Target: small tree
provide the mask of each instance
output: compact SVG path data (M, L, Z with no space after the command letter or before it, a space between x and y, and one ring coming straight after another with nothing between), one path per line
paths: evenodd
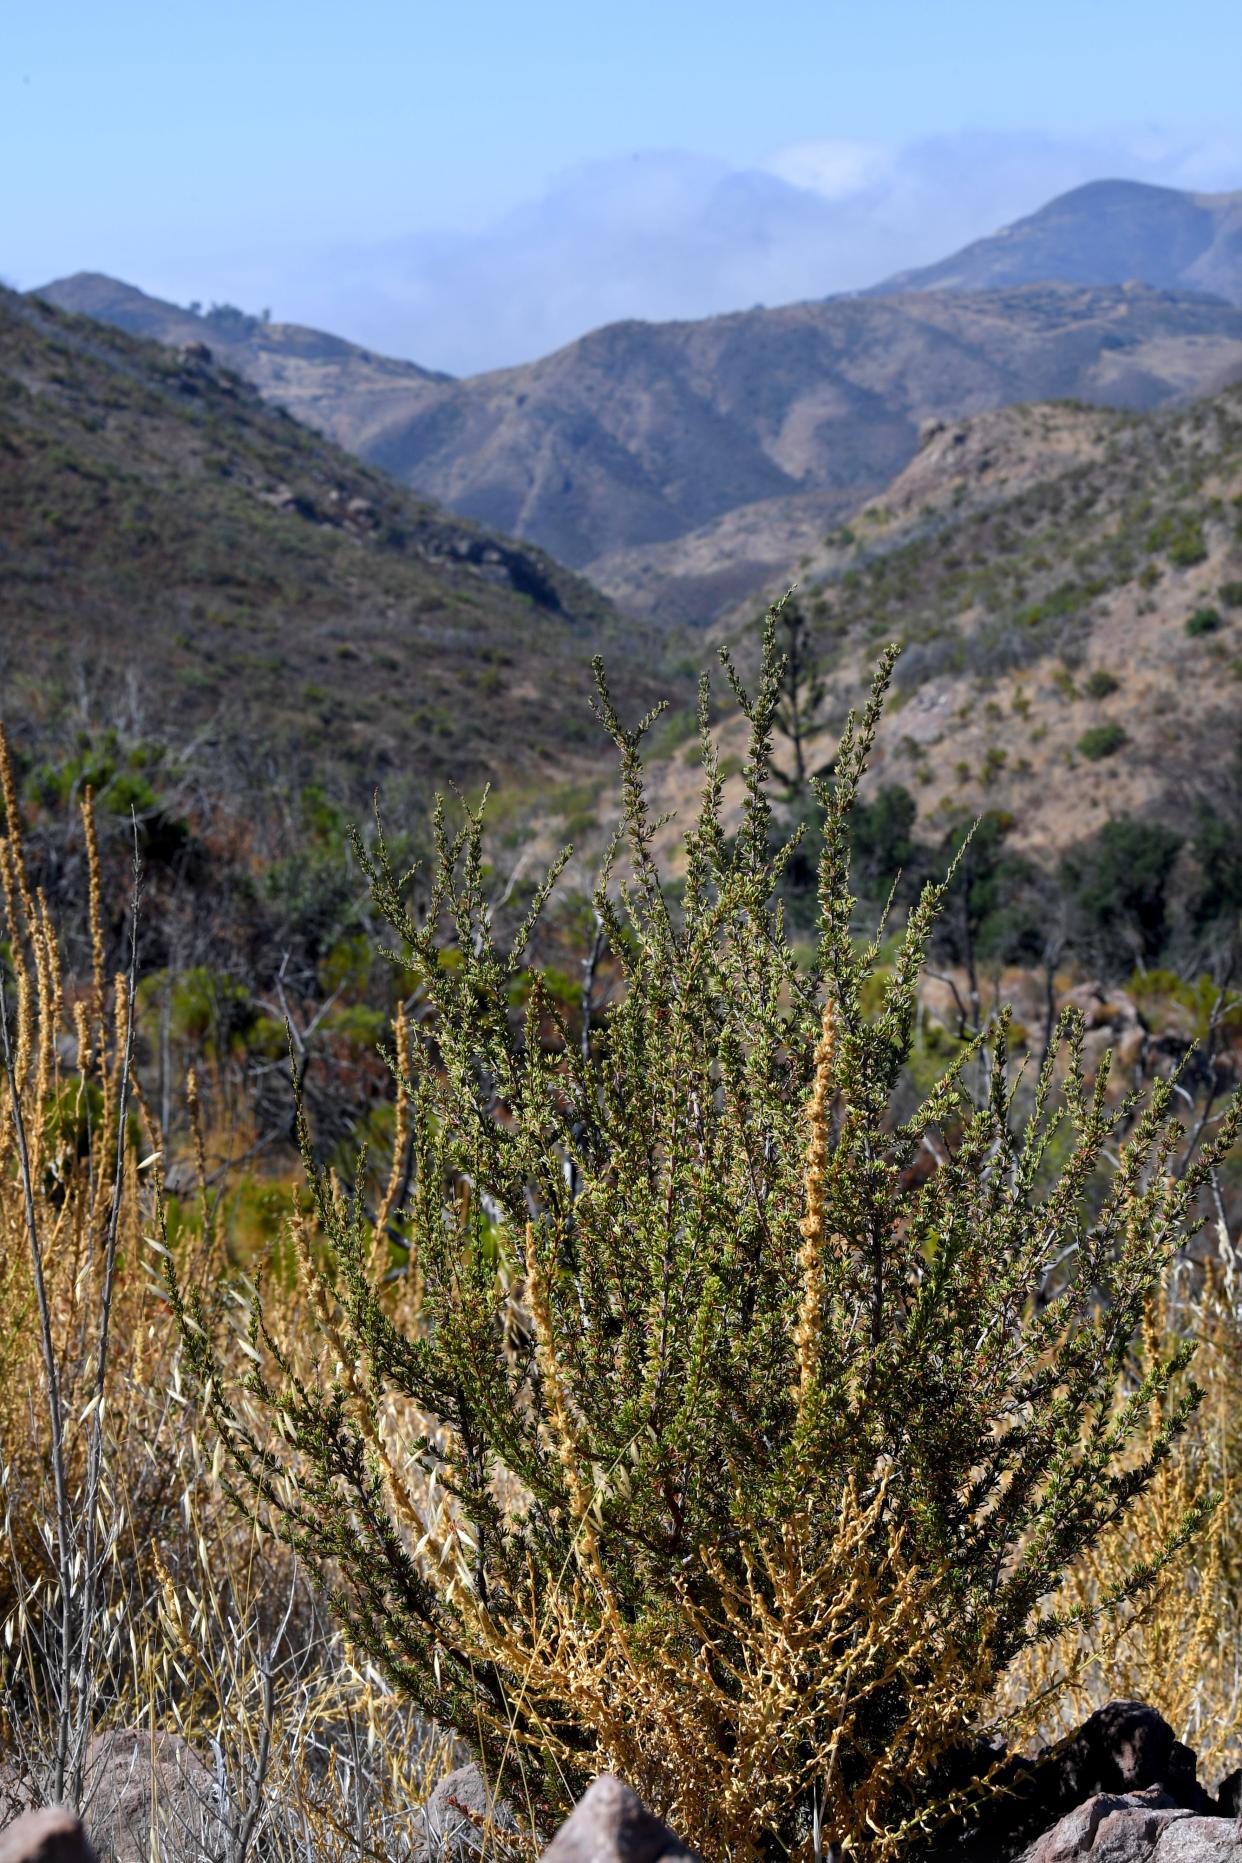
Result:
M1156 964L1164 953L1170 932L1170 891L1174 867L1182 846L1182 836L1161 823L1134 817L1114 817L1107 821L1092 840L1072 849L1062 862L1062 878L1075 922L1075 940L1082 952L1114 975Z
M831 769L830 761L812 768L809 759L809 740L822 726L821 714L827 689L823 670L815 655L809 620L792 589L770 612L764 630L775 620L782 652L777 675L777 700L772 716L773 730L787 745L791 764L784 767L773 758L770 771L788 803L809 800L812 780L823 776Z
M884 985L850 933L849 822L895 655L886 656L866 711L847 723L824 813L817 956L801 969L772 900L785 855L771 853L771 741L783 677L771 619L756 693L739 693L751 730L741 831L727 838L703 689L704 803L684 846L684 893L675 911L656 865L637 730L621 723L600 672L599 712L620 753L629 875L601 880L594 904L622 988L589 1037L571 1025L525 955L556 870L512 945L498 944L487 900L479 814L451 837L441 819L427 910L415 915L383 848L359 853L404 962L421 970L428 1012L393 1061L414 1133L416 1172L403 1232L409 1267L388 1285L382 1230L304 1148L319 1239L302 1223L299 1252L322 1343L316 1363L250 1305L252 1373L232 1384L203 1306L183 1300L169 1256L170 1293L248 1506L325 1572L353 1637L425 1710L473 1742L497 1769L521 1757L523 1802L551 1817L602 1767L616 1767L708 1857L782 1856L819 1828L881 1858L925 1834L956 1748L986 1721L995 1684L1025 1646L1057 1628L1041 1611L1069 1568L1142 1495L1194 1405L1182 1348L1145 1365L1117 1397L1149 1291L1192 1229L1198 1188L1239 1127L1237 1105L1179 1182L1165 1168L1178 1138L1169 1083L1109 1110L1107 1061L1088 1087L1080 1022L1067 1014L1021 1118L1001 1024L972 1044L908 1119L892 1110L914 1034L918 973L945 887L924 888ZM1152 1558L1126 1569L1099 1608L1119 1608L1144 1589L1205 1514L1192 1500Z

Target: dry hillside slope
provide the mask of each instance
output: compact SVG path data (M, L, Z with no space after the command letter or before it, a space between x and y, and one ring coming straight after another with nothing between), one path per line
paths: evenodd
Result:
M709 621L773 576L786 573L834 521L885 484L914 456L922 423L1034 398L1079 397L1099 404L1143 408L1218 387L1242 373L1242 309L1203 297L1135 286L1025 285L1006 289L835 299L681 323L624 323L604 328L535 363L457 382L305 332L248 319L198 319L89 275L45 287L50 300L183 344L190 332L210 344L275 400L368 460L462 513L538 544L587 574L627 608L662 620Z
M906 787L917 800L922 833L934 837L954 821L996 807L1013 817L1013 844L1046 859L1092 833L1113 814L1176 819L1187 800L1213 782L1235 752L1242 697L1242 392L1242 385L1183 408L1142 415L1060 406L1014 407L934 429L911 464L807 564L799 586L830 681L816 753L829 756L839 727L887 640L904 643L870 781ZM659 802L682 809L695 788L695 762L688 752L662 771ZM740 722L724 724L724 755L739 748Z
M28 742L117 725L133 735L211 746L227 785L334 778L356 797L398 771L421 786L492 779L520 785L575 771L598 754L598 733L588 711L590 654L603 647L635 704L650 694L651 646L593 588L540 553L446 514L270 406L237 375L5 292L0 307L0 718Z

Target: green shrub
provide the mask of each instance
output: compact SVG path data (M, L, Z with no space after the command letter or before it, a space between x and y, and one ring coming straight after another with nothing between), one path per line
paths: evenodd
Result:
M1210 607L1201 607L1193 612L1187 619L1184 625L1184 631L1188 637L1195 638L1220 631L1222 621L1219 611Z
M1221 585L1218 592L1219 600L1226 606L1233 607L1242 606L1242 580L1230 580Z
M1180 835L1159 823L1121 816L1108 821L1093 839L1070 851L1062 863L1062 880L1076 923L1076 942L1080 950L1112 975L1127 976L1138 962L1150 967L1160 961L1169 937L1169 891L1174 865L1182 844Z
M1188 527L1176 536L1169 545L1168 554L1170 562L1177 567L1193 567L1206 560L1208 552L1200 525L1196 524Z
M1192 567L1205 560L1208 554L1201 521L1197 516L1183 512L1170 512L1155 524L1148 533L1147 542L1148 548L1154 551L1164 549L1171 564L1177 567Z
M1093 700L1102 700L1119 690L1120 682L1116 675L1106 668L1096 668L1091 671L1085 680L1083 686L1084 695Z
M1128 734L1120 723L1110 720L1088 729L1078 740L1077 749L1081 755L1090 761L1099 761L1115 754L1128 740Z
M300 1133L323 1252L301 1233L301 1263L323 1345L317 1362L269 1330L253 1295L250 1377L230 1383L205 1307L185 1301L164 1258L186 1349L252 1510L324 1571L355 1644L433 1717L482 1749L501 1776L524 1754L521 1802L550 1820L600 1767L614 1767L707 1856L784 1856L809 1840L813 1812L835 1838L883 1859L925 1839L938 1762L982 1728L995 1682L1035 1636L1042 1606L1080 1556L1147 1488L1195 1401L1180 1385L1187 1349L1142 1365L1124 1402L1116 1396L1153 1284L1191 1229L1198 1188L1240 1124L1237 1106L1179 1180L1167 1170L1175 1087L1157 1080L1148 1107L1107 1111L1107 1058L1087 1090L1079 1018L1063 1017L1053 1054L1019 1112L1004 1029L964 1045L918 1108L905 1097L921 962L946 889L929 884L885 953L853 936L849 827L893 659L886 658L868 710L847 725L823 804L818 941L800 960L774 898L788 851L774 853L769 750L780 685L771 625L756 694L736 693L752 727L742 827L726 836L703 698L705 801L686 839L682 900L675 910L656 864L637 730L621 724L600 673L600 713L620 752L628 873L602 877L593 902L616 983L611 1007L583 1028L543 985L527 949L557 868L512 942L497 937L477 813L452 837L439 818L435 869L416 913L383 847L358 851L401 957L427 979L409 1067L395 1063L408 1099L415 1167L404 1227L411 1267L395 1287L372 1274L378 1241L361 1193L346 1195ZM1176 1516L1153 1559L1126 1570L1113 1603L1138 1595L1204 1516L1202 1502Z

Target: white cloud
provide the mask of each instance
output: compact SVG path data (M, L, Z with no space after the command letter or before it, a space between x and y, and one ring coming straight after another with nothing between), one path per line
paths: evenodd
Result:
M1072 140L1045 135L969 132L926 139L899 149L830 139L792 144L753 169L738 169L714 157L682 151L648 151L577 167L553 177L542 194L481 229L414 234L379 245L320 248L296 259L273 256L261 283L252 264L208 270L201 255L182 295L271 304L277 317L302 320L430 366L463 373L529 360L613 320L687 318L863 288L901 270L937 260L1087 180L1120 176L1203 190L1242 186L1242 138L1195 142L1150 128L1113 136Z
M794 186L834 200L854 195L881 180L893 161L893 153L880 145L837 139L796 143L778 151L761 165L765 170Z

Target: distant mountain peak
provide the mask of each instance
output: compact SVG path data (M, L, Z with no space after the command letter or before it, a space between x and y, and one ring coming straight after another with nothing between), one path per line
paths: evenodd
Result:
M868 296L931 290L976 290L1055 281L1104 287L1139 281L1158 289L1197 292L1242 305L1242 193L1193 193L1123 178L1091 181L1060 195L1037 210L933 265L902 272L875 287Z

